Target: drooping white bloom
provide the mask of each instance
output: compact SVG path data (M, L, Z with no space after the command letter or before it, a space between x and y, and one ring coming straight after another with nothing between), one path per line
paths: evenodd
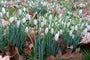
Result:
M86 26L88 26L88 23L86 23Z
M73 34L73 30L70 30L69 33L70 36L74 35Z
M60 30L60 34L62 34L63 30L61 28Z
M47 21L46 19L43 21L46 26Z
M23 9L24 13L26 10L25 6Z
M49 30L51 28L51 24L49 24Z
M47 34L49 29L47 27L45 30L45 34Z
M63 20L62 22L62 26L64 24Z
M9 17L9 12L6 13L7 17Z
M70 26L70 22L68 22L67 25L68 28Z
M19 15L23 14L22 13L22 10L20 8L19 10Z
M9 18L9 22L12 23L14 21L14 17L10 17L12 18Z
M44 27L44 22L41 22L41 27Z
M72 15L71 14L73 13L69 11L68 10L68 14Z
M87 30L90 30L90 25L88 25L87 28Z
M59 18L61 18L62 14L59 14Z
M55 20L56 22L57 18L55 15Z
M25 30L27 34L29 30L27 26L25 29Z
M39 29L39 32L41 32L42 28L41 30L41 26Z
M57 41L59 37L59 36L58 32L55 36L55 40Z
M26 14L26 20L31 20L31 16L28 14Z
M22 20L22 23L25 23L26 21L26 19L24 17Z
M14 20L17 21L17 17L15 16L14 15Z
M82 29L85 23L82 23L81 27L79 28Z
M78 30L78 26L76 24L75 29L76 30Z
M54 34L54 29L52 27L51 31L51 34Z
M34 22L34 25L37 25L37 20L35 18Z
M6 12L5 13L5 8L2 8L2 13L5 14Z
M74 26L71 26L71 29L74 30Z
M72 39L74 39L74 33L72 36Z
M19 27L20 23L20 19L18 22L17 20L17 27Z
M53 15L49 15L50 24L51 24L52 16Z
M83 11L82 9L80 10L79 11L79 15L82 15Z
M2 12L0 12L0 16L2 19L3 15Z
M69 19L69 15L68 17L67 15L66 20Z
M63 8L63 10L66 10L66 8Z

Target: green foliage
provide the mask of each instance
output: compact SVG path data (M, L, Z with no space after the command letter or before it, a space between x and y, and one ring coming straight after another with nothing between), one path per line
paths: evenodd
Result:
M84 60L90 60L90 52L87 50L84 49L81 51L84 56Z
M66 32L63 32L61 36L66 44L69 46L73 45L74 48L73 49L74 52L77 47L79 41L80 43L81 38L79 34L78 36L79 31L76 31L75 36L74 34L74 39L70 36L68 31L64 31Z
M40 34L36 37L35 38L35 43L34 47L33 52L34 55L29 58L33 58L34 60L41 59L42 60L46 58L51 55L52 55L56 56L58 52L59 48L60 50L61 41L58 45L57 47L55 44L55 40L53 38L53 34L52 36L49 32L48 34L43 34L45 35L41 38L40 39ZM31 55L32 55L32 54L31 53Z
M15 46L18 47L19 53L21 51L23 44L26 38L26 35L25 30L22 24L21 23L19 27L17 27L17 24L13 25L15 24L11 24L7 27L0 26L0 49L1 51L4 47L8 47L8 41L10 41L15 48Z
M32 14L33 13L37 11L37 13L43 15L47 12L45 8L45 6L44 8L41 4L33 9L31 9Z

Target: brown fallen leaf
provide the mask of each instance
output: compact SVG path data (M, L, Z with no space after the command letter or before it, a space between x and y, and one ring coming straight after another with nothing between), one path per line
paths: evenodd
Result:
M78 6L82 8L85 8L86 6L86 5L82 3L81 2Z
M88 32L87 32L81 41L78 45L82 44L86 44L90 43L90 33Z
M0 54L0 60L10 60L10 56L5 56L3 58Z
M30 11L28 12L30 16L31 15L33 18L34 14L36 19L37 19L37 12L33 13Z
M52 55L51 55L47 58L43 60L54 60L56 58Z

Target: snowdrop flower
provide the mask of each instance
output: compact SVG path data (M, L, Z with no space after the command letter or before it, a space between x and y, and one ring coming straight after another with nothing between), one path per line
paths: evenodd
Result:
M43 21L46 26L46 24L47 22L46 19Z
M55 36L55 40L57 41L59 37L59 36L58 32Z
M5 14L6 12L5 13L5 8L2 8L2 13Z
M50 24L51 24L52 16L53 15L49 15Z
M81 30L83 28L84 24L83 22L80 28Z
M34 22L34 25L37 25L37 20L35 18Z
M72 36L72 39L74 39L74 33Z
M69 15L68 17L67 15L66 20L69 19Z
M62 22L62 26L64 24L63 20Z
M47 27L45 30L45 34L47 34L49 29Z
M17 20L17 27L19 27L20 23L20 19L18 22Z
M7 17L9 17L9 12L6 13Z
M41 27L44 27L44 22L41 22Z
M70 30L69 33L70 36L74 35L73 34L73 30Z
M59 18L61 18L62 14L59 14Z
M86 23L86 26L88 26L88 23Z
M49 24L49 30L51 28L51 24Z
M63 30L61 28L60 30L60 34L62 34Z
M76 32L78 30L78 26L76 24L75 28Z
M68 22L67 25L68 28L70 26L70 22Z
M25 23L26 21L26 19L24 17L22 20L22 23Z
M25 6L23 9L24 13L26 10Z
M51 31L51 34L54 34L54 29L52 27Z
M80 10L79 11L79 15L82 15L83 11L82 9Z
M17 21L17 17L15 16L14 15L14 20Z
M88 25L87 28L87 30L90 30L90 25Z
M66 8L63 8L63 10L66 10Z
M29 30L27 26L25 29L25 30L27 34Z
M69 11L67 13L71 15L73 13Z
M55 20L56 22L57 18L55 15Z
M71 26L71 29L74 30L74 26Z
M2 0L1 3L2 4L5 2Z
M0 12L0 16L2 19L3 15L2 12Z
M23 14L22 13L22 10L20 8L19 10L19 15Z
M42 28L41 30L41 26L39 29L39 32L41 32Z
M81 17L79 21L81 21L79 23L83 22L82 21L82 19Z
M30 20L29 21L31 20L31 16L28 14L26 14L26 20Z
M12 23L14 21L14 17L10 17L12 18L9 18L9 22Z

